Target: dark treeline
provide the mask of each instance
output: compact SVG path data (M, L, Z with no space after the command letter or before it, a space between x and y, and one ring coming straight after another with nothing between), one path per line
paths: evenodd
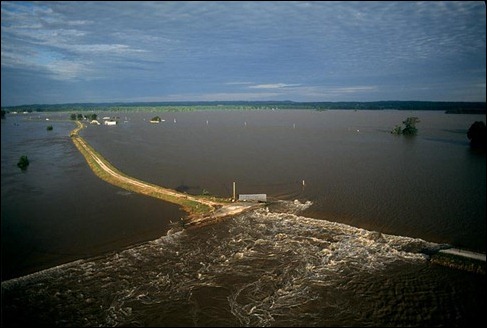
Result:
M282 101L208 101L206 102L145 102L123 103L119 102L109 103L82 103L60 104L39 104L2 107L2 111L11 112L38 112L69 111L119 111L142 110L180 111L201 110L244 110L267 109L294 109L317 110L331 110L335 109L346 110L423 110L445 111L447 113L486 113L486 102L448 102L426 101L386 101L364 102L304 102Z

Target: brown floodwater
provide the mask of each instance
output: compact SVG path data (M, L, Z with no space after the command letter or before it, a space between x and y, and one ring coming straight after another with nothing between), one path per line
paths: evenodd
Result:
M204 190L221 197L231 197L233 180L239 193L267 193L273 205L204 228L187 231L169 230L183 213L176 206L119 189L95 177L68 137L75 124L50 122L54 131L46 131L47 122L25 120L25 118L69 117L69 113L7 116L2 128L2 323L15 326L30 324L62 326L384 326L465 325L484 320L485 276L431 264L423 251L444 243L485 253L485 153L470 150L465 134L471 124L486 117L417 111L263 111L161 113L96 113L100 116L120 116L117 126L89 126L80 134L122 172L150 182L198 195ZM413 138L392 135L388 132L408 116L419 116L418 135ZM25 173L15 166L19 156L26 154L31 163ZM157 125L148 122L155 114L166 120Z

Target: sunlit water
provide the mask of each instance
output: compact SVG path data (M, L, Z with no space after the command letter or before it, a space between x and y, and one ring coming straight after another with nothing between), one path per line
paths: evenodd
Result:
M45 167L44 172L60 176L48 178L33 177L35 160L24 174L4 169L10 151L4 141L6 122L2 122L2 267L16 263L5 258L4 248L48 247L58 250L87 248L86 254L72 254L64 259L83 259L2 283L2 321L17 325L28 323L64 326L126 325L133 326L392 326L464 325L482 320L485 306L485 277L431 264L424 253L445 243L468 246L474 250L485 251L485 155L471 152L464 138L470 124L483 118L424 112L297 112L176 113L164 115L167 122L150 125L151 113L126 114L116 127L91 126L82 133L92 145L125 173L172 188L182 188L195 195L205 189L221 196L231 196L231 182L236 180L240 192L265 192L276 201L270 206L206 227L187 231L169 230L169 222L182 214L155 200L122 192L93 176L64 133L74 126L69 123L54 124L55 138L47 134L42 123L29 123L39 135L29 143L44 139L56 160L55 171ZM419 134L413 141L390 135L386 129L404 120L406 116L420 116ZM45 217L44 224L22 220L22 230L16 220L26 210L34 218ZM61 236L65 229L71 240L46 240L48 235ZM72 204L65 201L71 188L78 190ZM21 195L34 202L31 209L24 209ZM46 235L44 240L25 241L36 233ZM36 150L22 143L17 146L30 154ZM4 225L20 236L16 239L4 232ZM52 265L63 263L61 256L53 260L43 256ZM99 246L104 236L111 240L104 248ZM147 215L164 224L160 229ZM55 218L58 210L67 223ZM152 239L143 226L152 228ZM34 189L19 188L20 182ZM92 258L111 248L112 252ZM75 178L60 183L70 174ZM59 202L51 200L58 192ZM26 138L24 131L15 138ZM41 207L48 202L53 209ZM5 198L10 204L4 210Z

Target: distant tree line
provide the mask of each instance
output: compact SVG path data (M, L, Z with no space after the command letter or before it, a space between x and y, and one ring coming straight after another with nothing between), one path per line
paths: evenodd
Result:
M282 101L210 101L208 102L157 102L113 103L90 103L56 104L52 105L44 104L27 105L4 107L1 108L6 111L29 112L35 111L39 112L62 111L75 112L96 111L182 111L205 110L252 110L289 109L326 110L336 109L351 110L385 110L389 109L398 110L431 110L444 111L447 113L477 113L482 114L486 113L486 102L457 102L413 101L386 101L364 102L304 102Z

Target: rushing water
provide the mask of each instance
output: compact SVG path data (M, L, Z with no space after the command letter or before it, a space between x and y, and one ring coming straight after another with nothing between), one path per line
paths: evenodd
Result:
M466 134L469 125L485 116L451 115L435 112L360 111L264 111L254 112L133 113L98 113L100 117L120 115L118 126L89 126L81 135L123 172L147 181L196 194L206 191L229 198L233 180L237 183L237 193L267 193L275 204L207 227L186 231L168 231L170 222L183 214L174 206L114 188L94 176L68 138L73 123L52 123L54 131L46 131L44 123L27 121L10 115L2 124L2 280L75 259L79 260L2 283L2 321L14 325L26 324L84 326L106 325L157 326L391 326L464 325L484 320L485 296L485 276L432 265L424 254L424 249L436 249L443 243L485 252L485 154L470 150ZM390 135L389 130L408 116L420 117L418 137L410 138ZM14 164L25 153L32 163L23 173ZM156 114L167 120L158 124L147 123Z

